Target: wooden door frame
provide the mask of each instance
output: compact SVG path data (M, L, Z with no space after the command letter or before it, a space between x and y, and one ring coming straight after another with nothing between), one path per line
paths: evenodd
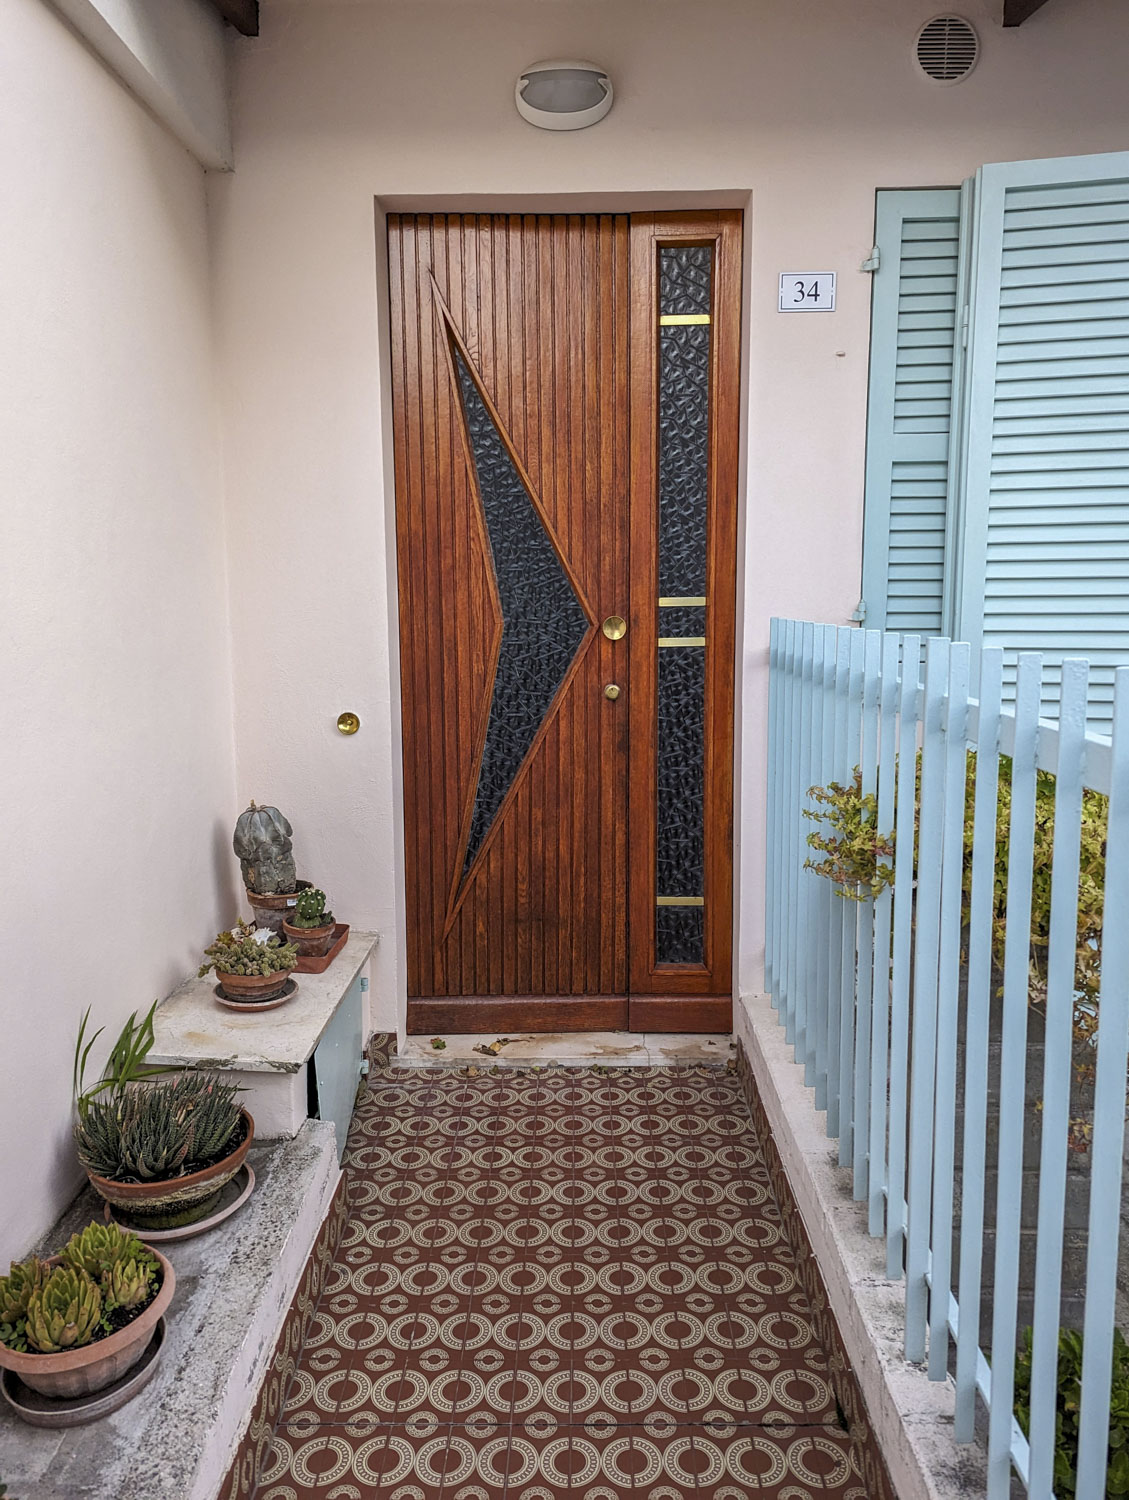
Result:
M741 773L744 758L743 677L740 644L744 639L747 608L744 586L748 481L752 240L752 190L745 188L632 189L599 193L487 193L455 188L448 192L376 194L373 199L378 380L380 497L385 538L384 573L387 628L388 733L382 748L389 758L392 799L389 811L395 876L390 928L384 937L391 972L379 1014L384 1017L390 1001L394 1006L396 1033L402 1044L407 1036L407 898L405 882L405 811L400 667L399 566L396 537L396 498L392 403L392 343L387 218L390 213L673 213L684 215L715 209L737 210L743 215L740 269L740 373L737 403L736 508L736 597L734 613L732 786L733 790L731 994L739 996L739 974L754 974L761 934L759 923L741 924L740 810L747 777ZM492 1030L496 1019L483 1009L483 1025ZM537 1006L537 997L522 997L528 1005ZM577 1010L583 1012L585 996L577 998Z

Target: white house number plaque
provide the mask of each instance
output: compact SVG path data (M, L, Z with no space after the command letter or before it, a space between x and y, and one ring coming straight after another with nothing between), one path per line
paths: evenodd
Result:
M779 293L779 312L799 312L834 311L836 298L836 272L780 272Z

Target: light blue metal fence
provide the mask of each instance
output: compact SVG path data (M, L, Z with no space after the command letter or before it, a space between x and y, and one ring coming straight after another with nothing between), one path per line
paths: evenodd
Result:
M844 1164L852 1168L855 1198L868 1204L870 1232L886 1239L888 1273L905 1277L905 1353L940 1381L955 1375L955 1437L973 1441L978 1393L988 1410L988 1500L1009 1495L1013 1467L1035 1500L1051 1500L1073 1066L1080 836L1084 787L1109 796L1092 1125L1077 1500L1105 1497L1129 1052L1129 667L1116 672L1112 741L1086 731L1089 667L1083 660L1063 664L1059 721L1040 721L1042 659L1021 654L1013 704L1002 708L1003 652L985 648L973 664L967 644L774 619L770 647L767 916L768 989ZM1019 1330L1023 1147L1032 1119L1027 1060L1037 771L1055 775L1049 945L1045 973L1045 1059L1035 1117L1039 1154L1029 1443L1014 1418L1014 1358ZM809 788L850 782L857 767L863 792L876 798L876 832L895 844L892 879L877 897L851 903L808 867ZM981 1328L986 1186L995 1216L991 1326ZM1007 857L996 847L1000 755L1011 758ZM997 879L1006 879L1006 923L1001 976L992 902ZM998 1119L989 1117L990 1028L998 1051ZM968 751L976 753L970 830L966 833ZM969 696L974 664L979 698ZM1008 1352L990 1362L984 1348Z

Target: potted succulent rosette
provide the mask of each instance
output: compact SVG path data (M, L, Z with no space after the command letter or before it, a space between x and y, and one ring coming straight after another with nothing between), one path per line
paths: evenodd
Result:
M84 1088L85 1064L98 1033L83 1047L88 1015L83 1017L75 1063L76 1118L73 1132L79 1159L93 1187L117 1215L141 1231L177 1229L206 1219L216 1207L224 1187L240 1171L254 1136L254 1119L238 1102L239 1087L224 1082L215 1074L191 1072L153 1082L154 1077L172 1070L145 1065L153 1042L153 1006L140 1025L132 1014L110 1055L101 1079L89 1089Z
M293 915L282 920L283 933L287 941L296 945L299 957L320 958L326 954L331 944L336 928L336 921L332 912L325 912L326 897L324 892L311 886L298 892Z
M142 1357L175 1291L175 1275L168 1259L116 1225L93 1224L72 1238L59 1254L44 1261L34 1257L12 1265L8 1276L0 1278L0 1367L13 1371L31 1389L53 1399L71 1399L95 1393L121 1379Z
M214 968L219 978L222 998L232 1002L252 1005L280 1001L297 961L298 951L294 943L286 943L269 927L256 928L238 919L232 930L221 933L205 951L205 959L197 974L201 978Z

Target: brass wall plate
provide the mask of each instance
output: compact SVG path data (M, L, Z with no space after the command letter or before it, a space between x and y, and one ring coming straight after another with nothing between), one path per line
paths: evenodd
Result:
M609 615L603 622L601 627L604 635L611 640L618 640L625 636L627 629L626 621L621 616L615 615Z
M337 730L344 735L353 735L360 729L360 719L355 713L346 711L339 715L337 721Z

